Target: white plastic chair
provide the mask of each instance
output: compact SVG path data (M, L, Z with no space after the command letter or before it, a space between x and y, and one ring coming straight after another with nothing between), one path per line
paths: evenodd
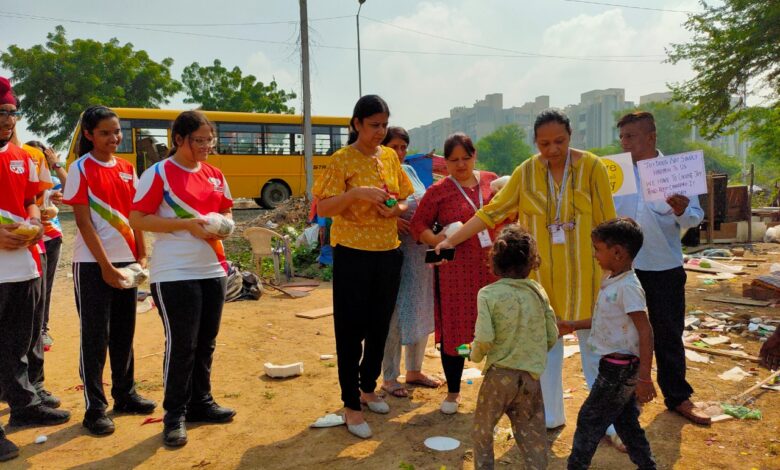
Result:
M261 275L262 261L263 257L271 257L273 261L275 277L277 283L281 283L281 271L282 255L284 258L284 272L287 283L294 277L294 271L292 257L289 240L280 234L272 230L261 227L250 227L243 232L243 237L249 241L252 251L253 257L258 275Z

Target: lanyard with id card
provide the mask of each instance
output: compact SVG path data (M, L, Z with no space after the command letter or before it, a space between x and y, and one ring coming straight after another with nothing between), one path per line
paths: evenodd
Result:
M573 179L569 173L571 160L571 152L569 148L567 154L564 171L559 191L556 195L554 180L549 169L549 162L547 167L548 187L548 205L552 195L555 195L555 217L552 223L547 225L550 232L552 244L565 244L566 240L565 231L573 230L575 225L574 221L563 223L561 221L561 212L564 200L567 182L571 179L573 186Z
M479 200L479 207L476 206L472 200L468 196L458 181L454 179L451 175L449 177L459 190L465 199L474 210L475 213L483 207L483 197L479 174L476 170L474 173L477 181L477 188ZM484 229L477 234L480 245L483 248L491 247L493 244L487 229Z

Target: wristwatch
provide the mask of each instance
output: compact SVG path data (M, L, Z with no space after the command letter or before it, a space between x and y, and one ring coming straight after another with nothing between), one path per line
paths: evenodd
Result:
M59 169L63 168L63 165L61 163L57 162L51 164L51 168L57 170L55 169Z

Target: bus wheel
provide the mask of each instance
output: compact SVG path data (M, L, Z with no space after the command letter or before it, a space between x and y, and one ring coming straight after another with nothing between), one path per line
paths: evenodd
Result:
M290 189L283 183L276 181L271 181L264 186L261 193L260 201L265 208L274 209L290 197L291 193Z

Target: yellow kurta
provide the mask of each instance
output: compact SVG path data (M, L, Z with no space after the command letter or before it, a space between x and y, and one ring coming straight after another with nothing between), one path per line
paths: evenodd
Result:
M401 201L414 193L414 187L406 174L402 169L395 151L388 147L381 147L381 154L374 158L363 154L349 144L334 153L328 166L314 184L313 195L321 200L342 194L355 187L370 186L384 189ZM351 248L369 251L383 251L395 249L400 245L397 229L396 217L384 217L379 215L373 203L359 200L353 203L339 215L333 217L333 223L331 229L331 246L340 245Z
M554 222L556 196L548 197L548 170L545 162L538 154L516 167L507 185L476 215L491 228L508 218L517 215L518 223L528 229L537 241L542 263L538 271L534 272L531 277L541 283L550 298L553 309L559 318L565 320L577 320L591 318L600 285L601 271L593 255L590 231L599 223L616 217L615 210L606 169L599 157L584 151L582 157L572 164L561 207L561 223L575 221L575 229L565 231L565 244L553 244L548 225ZM556 194L561 189L556 186Z

